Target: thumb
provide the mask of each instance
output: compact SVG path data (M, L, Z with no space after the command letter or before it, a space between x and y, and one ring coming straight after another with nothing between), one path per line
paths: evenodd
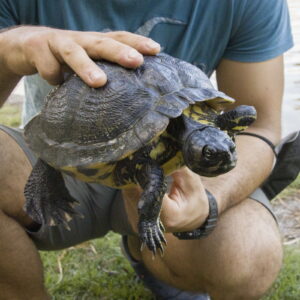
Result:
M184 167L179 170L175 171L172 175L173 182L169 193L169 198L175 201L179 201L178 197L183 198L179 200L181 201L188 201L191 195L198 192L200 193L203 189L203 185L200 176L192 171L186 167Z

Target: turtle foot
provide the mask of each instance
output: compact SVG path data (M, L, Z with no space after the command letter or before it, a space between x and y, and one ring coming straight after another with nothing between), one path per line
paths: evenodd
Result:
M24 193L26 201L25 202L24 208L27 214L37 223L52 226L62 224L68 229L70 229L68 223L76 212L74 208L77 202L69 193L66 187L61 173L43 162L44 161L39 160L34 167L25 186Z
M158 249L160 250L161 254L162 256L164 252L163 244L167 245L166 244L166 241L163 233L164 231L164 227L161 221L151 222L153 221L140 221L138 226L140 239L143 245L145 244L148 248L153 254L155 256Z
M26 202L24 208L27 214L37 223L51 226L55 226L61 224L67 229L70 230L68 222L71 221L76 212L74 209L76 203L74 199L65 195L60 194L58 198L54 195L45 195L42 189L34 195L30 194L28 191L28 187L25 192L26 198ZM53 201L53 196L58 201Z

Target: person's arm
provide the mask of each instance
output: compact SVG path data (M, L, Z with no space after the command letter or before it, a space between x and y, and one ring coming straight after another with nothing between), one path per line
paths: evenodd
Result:
M255 106L257 113L257 121L247 131L256 133L265 137L275 144L279 141L281 133L281 107L283 92L283 58L281 56L274 59L258 63L244 63L227 60L223 60L218 67L217 72L217 80L219 89L223 91L237 100L236 105L246 104ZM229 208L245 199L266 179L270 172L274 161L274 154L270 146L260 139L255 137L247 136L237 136L236 140L238 157L237 165L232 171L214 178L208 178L202 177L203 186L213 194L217 200L220 214ZM198 226L204 221L203 217L200 215ZM169 215L175 216L174 211Z
M166 229L171 232L193 230L203 224L208 214L208 204L204 189L208 190L216 197L220 214L247 198L264 180L270 173L274 159L274 155L269 145L260 139L249 136L237 136L236 140L238 157L237 166L231 171L217 177L208 178L199 176L186 168L179 170L173 175L174 181L170 194L164 197L163 206L161 217ZM283 60L281 56L274 59L259 63L245 63L223 60L218 67L217 74L219 89L223 91L237 100L236 105L244 104L256 106L258 119L248 130L267 138L275 144L279 141L280 133L281 104L283 91ZM135 225L137 216L132 201L126 201L127 209L132 225ZM124 191L125 199L137 198L137 193L132 191Z
M0 106L2 105L12 90L23 75L29 75L37 73L51 84L55 85L62 81L62 67L66 65L76 72L86 83L92 87L98 87L104 85L106 81L106 76L91 59L105 59L119 64L126 67L133 68L137 67L143 63L143 58L142 54L149 55L154 55L160 51L160 46L149 38L127 32L120 31L103 33L95 32L83 32L55 29L46 27L30 26L20 26L0 32Z
M281 56L264 62L256 63L244 63L227 60L222 61L217 70L218 88L237 100L237 105L246 104L255 106L257 113L257 121L247 131L258 134L267 138L274 144L278 143L281 135L281 108L283 93L283 57ZM230 172L214 179L204 179L205 186L218 196L221 211L225 210L244 199L267 178L270 172L274 161L274 154L269 146L265 142L258 138L249 136L237 136L236 140L238 148L238 162L236 168Z

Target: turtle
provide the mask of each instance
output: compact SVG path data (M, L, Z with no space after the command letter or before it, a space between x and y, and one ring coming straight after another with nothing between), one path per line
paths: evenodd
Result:
M160 219L160 213L163 197L166 192L166 176L185 165L200 176L217 176L231 170L235 165L237 160L234 139L235 135L249 126L256 118L255 107L244 105L237 106L228 111L227 104L233 104L235 100L214 88L209 79L200 69L189 63L164 53L153 56L145 56L143 65L135 69L127 69L111 62L102 60L95 63L106 73L108 79L105 86L98 88L92 88L85 84L76 74L72 74L60 85L54 88L46 97L42 111L29 121L24 130L25 139L29 147L39 157L25 185L25 210L32 219L40 224L55 225L62 223L68 228L68 222L76 212L75 206L76 202L70 195L65 186L62 174L67 174L86 182L95 182L119 189L123 189L138 184L143 190L138 203L138 231L141 242L155 254L158 250L163 251L165 242L164 227ZM179 238L197 237L196 230L175 234Z

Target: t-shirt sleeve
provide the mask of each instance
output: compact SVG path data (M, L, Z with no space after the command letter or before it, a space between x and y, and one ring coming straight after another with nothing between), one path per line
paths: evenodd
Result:
M16 8L14 4L14 1L8 0L0 0L0 30L5 28L17 25L19 25L19 22L16 11Z
M290 20L288 8L286 0L241 0L240 4L242 7L239 12L238 24L235 24L230 40L223 57L233 60L245 62L258 62L270 59L280 55L289 49L293 46L293 40L291 30Z

